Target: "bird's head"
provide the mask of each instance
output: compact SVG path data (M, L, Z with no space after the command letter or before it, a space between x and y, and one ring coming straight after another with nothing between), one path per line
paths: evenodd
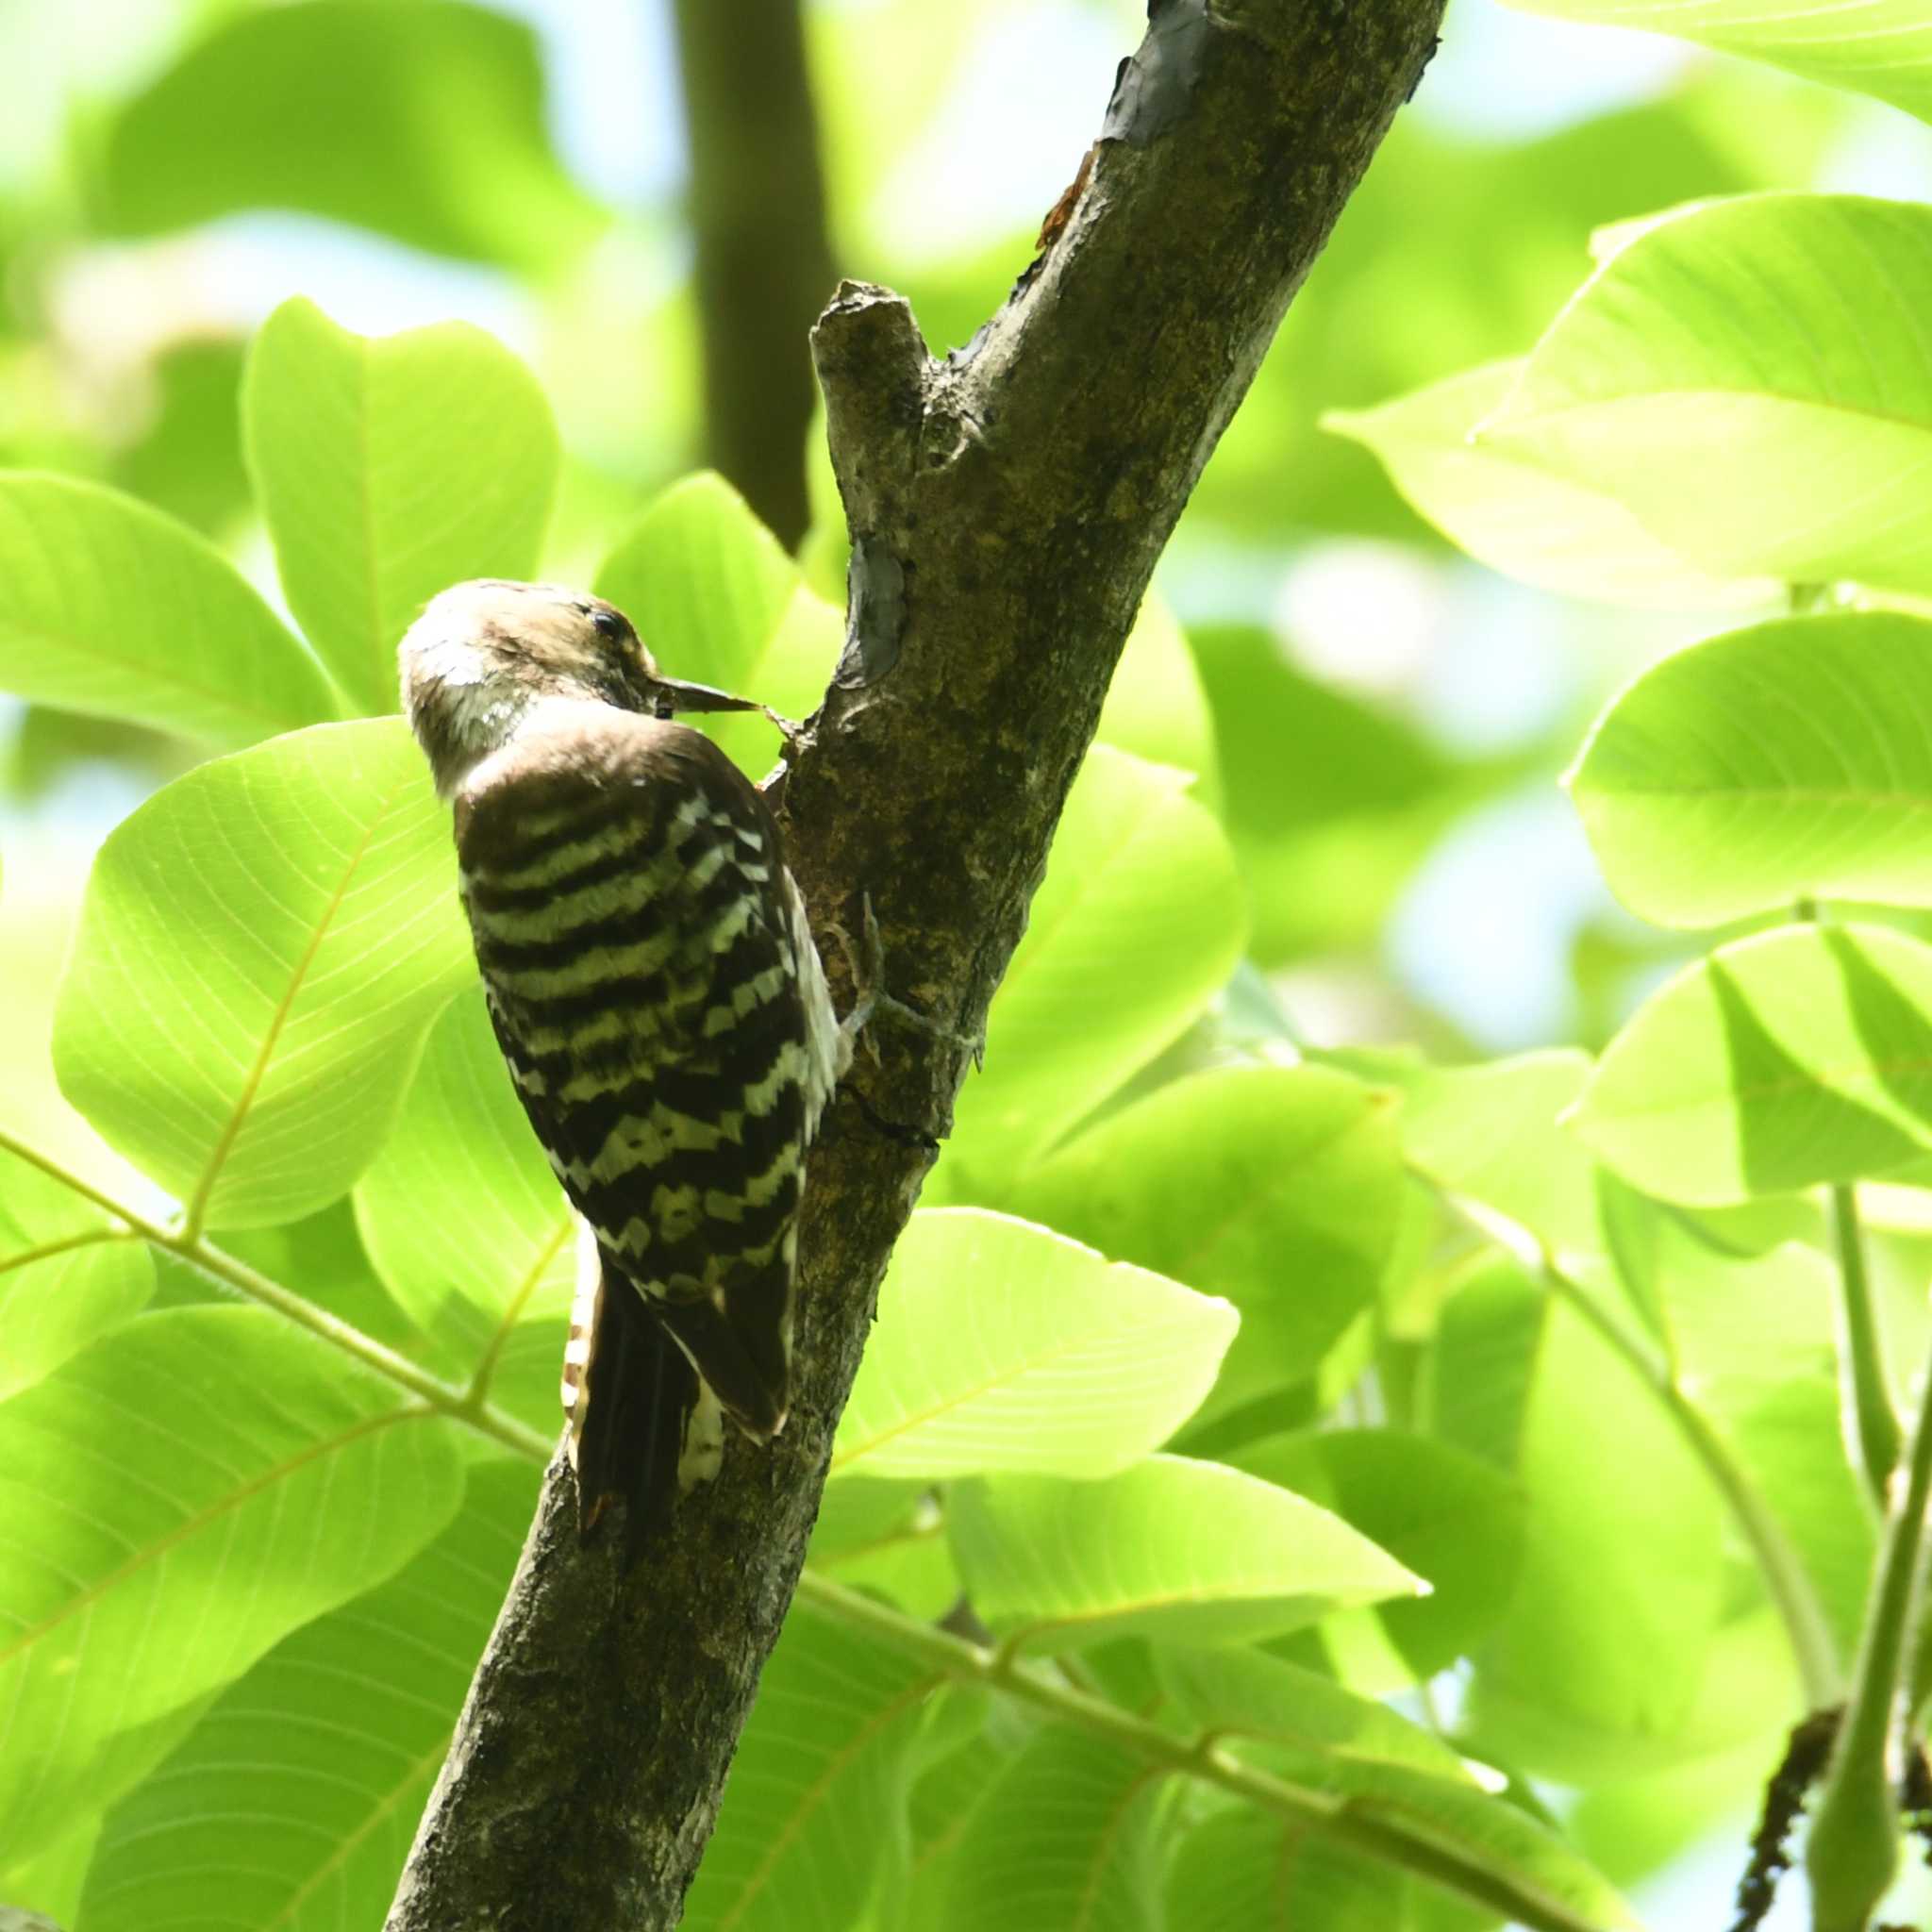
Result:
M680 711L752 709L754 702L663 675L625 614L605 600L560 586L478 578L456 585L432 599L400 642L399 654L404 708L432 767L440 794L451 795L473 766L507 742L535 706L547 699L601 703L663 719Z

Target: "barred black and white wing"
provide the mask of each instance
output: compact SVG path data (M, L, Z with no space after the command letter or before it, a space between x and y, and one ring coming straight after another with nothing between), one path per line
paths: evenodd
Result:
M806 1153L841 1067L841 1041L776 826L758 793L708 740L684 726L598 705L564 705L475 768L456 799L460 881L498 1038L530 1120L595 1245L580 1293L567 1382L585 1526L613 1492L627 1496L634 1537L667 1511L676 1488L716 1469L719 1409L761 1441L783 1427L790 1393L791 1289Z

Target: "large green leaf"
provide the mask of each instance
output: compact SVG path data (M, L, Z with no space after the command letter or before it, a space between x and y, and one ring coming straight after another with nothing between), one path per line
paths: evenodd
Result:
M948 1524L975 1610L995 1630L1043 1648L1074 1648L1127 1631L1146 1630L1174 1641L1236 1641L1286 1631L1340 1608L1425 1591L1428 1586L1341 1520L1291 1492L1216 1463L1157 1456L1118 1475L1089 1484L1041 1476L1004 1476L955 1490L949 1503Z
M808 1550L808 1563L847 1586L877 1593L921 1620L939 1620L960 1600L959 1579L944 1532L941 1507L928 1486L918 1481L875 1479L849 1474L825 1490Z
M736 490L715 472L683 478L651 504L597 571L595 590L625 610L665 672L757 699L787 716L800 719L817 708L843 643L843 613L803 585L798 568ZM755 777L772 767L778 741L771 724L754 715L729 714L692 718Z
M289 1635L218 1699L174 1755L109 1813L85 1889L83 1923L97 1932L145 1932L206 1924L216 1895L225 1926L318 1932L381 1923L519 1551L536 1491L537 1471L524 1464L498 1460L472 1468L461 1509L446 1530L385 1584Z
M339 707L318 664L227 561L197 534L126 496L69 477L17 473L0 475L0 688L33 701L140 723L229 748L332 716Z
M321 726L197 768L149 800L108 837L97 859L55 1024L55 1059L63 1091L110 1141L213 1225L265 1225L311 1211L343 1191L375 1154L394 1115L429 1022L475 970L456 900L446 820L401 719Z
M924 1701L944 1680L802 1604L794 1606L760 1681L758 1700L734 1760L717 1828L692 1887L682 1924L695 1932L789 1932L806 1923L831 1927L851 1924L885 1868L905 1858L907 1789L915 1765L911 1750Z
M1521 1570L1505 1616L1477 1650L1490 1709L1507 1707L1516 1719L1496 1742L1508 1758L1553 1776L1588 1783L1614 1769L1642 1770L1691 1752L1685 1740L1722 1603L1723 1547L1718 1500L1703 1470L1647 1387L1583 1316L1500 1260L1472 1276L1446 1307L1432 1360L1434 1422L1442 1438L1509 1474L1528 1503Z
M1399 1123L1406 1154L1416 1169L1444 1192L1496 1211L1564 1258L1597 1253L1604 1244L1597 1207L1595 1169L1585 1151L1557 1125L1560 1115L1574 1103L1591 1073L1591 1058L1577 1049L1549 1049L1466 1066L1388 1069L1405 1090Z
M1300 1789L1345 1799L1353 1820L1395 1827L1409 1839L1448 1851L1472 1871L1494 1874L1596 1925L1631 1925L1629 1908L1584 1858L1521 1809L1483 1788L1451 1746L1377 1704L1340 1689L1327 1678L1239 1648L1213 1651L1162 1651L1158 1660L1161 1685L1191 1723L1225 1740L1225 1746ZM1223 1843L1230 1866L1219 1878L1183 1854L1182 1867L1202 1884L1203 1924L1289 1928L1307 1925L1378 1928L1436 1925L1443 1899L1391 1866L1374 1865L1293 1822L1252 1808L1238 1814L1264 1832L1231 1835ZM1262 1838L1272 1849L1280 1890L1255 1890ZM1261 1915L1245 1922L1230 1916L1237 1899L1256 1904ZM1373 1916L1377 1900L1391 1917Z
M19 1858L0 1855L0 1896L20 1912L40 1914L57 1927L75 1923L81 1894L101 1826L99 1814L84 1814L57 1840ZM46 1932L46 1928L30 1919L15 1932Z
M1160 1893L1165 1854L1156 1829L1156 1808L1167 1774L1108 1742L1068 1729L1045 1730L1018 1754L972 1813L950 1865L953 1881L939 1932L1161 1932Z
M1187 1027L1225 982L1241 954L1244 926L1240 885L1226 841L1207 810L1187 795L1188 774L1096 745L1074 785L1024 934L991 1007L984 1068L969 1079L958 1101L941 1182L955 1199L999 1199L1042 1153Z
M0 1513L35 1530L0 1549L0 1842L25 1846L61 1831L79 1802L97 1807L118 1795L127 1740L238 1677L291 1630L384 1579L442 1528L461 1501L462 1461L453 1430L413 1399L261 1309L221 1306L176 1308L135 1320L0 1407Z
M1599 1158L1635 1185L1664 1199L1711 1206L1872 1174L1908 1161L1932 1143L1932 948L1886 928L1805 925L1778 929L1726 945L1681 973L1643 1005L1610 1043L1570 1118L1574 1130Z
M575 1274L575 1222L514 1092L478 987L460 994L435 1024L392 1132L355 1190L356 1220L373 1264L399 1305L465 1377L484 1361L492 1364L492 1398L542 1429L555 1424L562 1345Z
M1417 1913L1416 1881L1399 1869L1371 1860L1279 1816L1251 1806L1217 1812L1192 1828L1175 1854L1167 1890L1171 1924L1201 1932L1423 1932Z
M147 1249L76 1192L17 1157L0 1152L0 1400L37 1380L109 1329L140 1311L154 1291L154 1268Z
M1872 94L1925 119L1932 119L1932 25L1920 0L1783 0L1774 8L1758 0L1507 0L1507 4L1540 14L1678 36L1719 50L1762 60L1810 79Z
M1932 622L1893 612L1869 611L1790 618L1713 639L1668 658L1623 692L1600 719L1567 781L1609 885L1633 911L1665 925L1704 926L1789 907L1802 897L1851 898L1923 908L1932 902Z
M1304 1752L1319 1775L1327 1760L1405 1764L1474 1787L1472 1775L1453 1746L1381 1704L1343 1689L1326 1676L1246 1647L1198 1649L1162 1644L1154 1658L1158 1686L1190 1725L1220 1734L1260 1740Z
M1526 1511L1524 1495L1506 1474L1446 1443L1389 1429L1331 1429L1268 1439L1243 1447L1235 1458L1243 1470L1295 1491L1352 1524L1432 1586L1429 1597L1336 1614L1296 1641L1322 1656L1341 1680L1374 1696L1431 1677L1467 1654L1507 1612L1522 1566Z
M1396 487L1420 514L1477 560L1541 590L1648 608L1750 608L1775 599L1783 587L1774 580L1715 576L1700 571L1645 529L1629 508L1600 489L1558 475L1519 454L1472 437L1471 431L1504 402L1520 379L1524 363L1513 359L1457 374L1368 410L1330 410L1322 425L1364 444L1381 459Z
M145 235L197 224L243 208L282 208L350 222L433 252L530 269L568 258L594 238L605 219L560 166L549 142L537 40L529 25L458 0L302 0L297 4L232 13L119 108L107 128L103 194L108 223L120 233Z
M1138 1268L1112 1264L1072 1240L1003 1215L961 1208L917 1211L901 1239L880 1294L879 1314L835 1441L832 1470L889 1477L952 1477L1005 1470L1094 1477L1122 1471L1172 1436L1209 1391L1239 1320L1229 1305Z
M1932 361L1924 355L1921 319L1932 302L1932 208L1846 196L1767 194L1697 206L1644 226L1612 254L1536 346L1514 391L1476 432L1479 443L1546 466L1623 501L1654 536L1710 573L1807 583L1849 578L1906 591L1932 591L1932 501L1922 481L1932 454Z
M1241 1311L1241 1327L1217 1395L1228 1401L1248 1398L1310 1374L1349 1324L1373 1303L1388 1262L1403 1179L1390 1095L1324 1068L1242 1067L1208 1072L1168 1084L1089 1129L1020 1181L1013 1194L1017 1209L1116 1257L1231 1300Z
M427 599L452 583L477 576L534 576L559 467L560 447L546 398L525 366L491 336L465 323L447 323L381 338L356 335L299 296L282 305L261 327L250 351L242 394L247 456L291 608L358 710L381 714L398 708L397 642Z
M626 609L642 641L669 674L748 693L757 664L800 583L796 565L738 491L715 472L703 472L680 480L656 499L598 568L595 591Z

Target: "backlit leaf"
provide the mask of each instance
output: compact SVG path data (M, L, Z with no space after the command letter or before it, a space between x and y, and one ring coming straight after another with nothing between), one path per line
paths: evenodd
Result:
M1932 590L1932 503L1922 484L1932 452L1932 358L1925 354L1921 319L1932 302L1932 208L1851 196L1773 193L1697 205L1644 226L1612 254L1539 342L1514 390L1476 432L1478 441L1616 496L1655 537L1711 574L1810 583L1847 578L1907 592Z
M232 566L199 535L129 497L71 477L15 473L0 475L0 688L32 701L140 723L229 749L337 714L338 704L319 665Z
M107 219L117 233L146 235L198 224L242 208L284 208L355 224L435 253L531 269L570 258L595 237L604 218L562 169L549 142L537 39L528 25L460 0L307 0L262 10L231 13L120 108L108 127L104 179Z
M117 1746L238 1677L291 1631L383 1580L441 1530L460 1503L463 1469L453 1430L411 1396L321 1346L266 1309L225 1306L175 1308L129 1323L0 1407L0 1518L35 1526L32 1537L0 1545L0 1841L25 1846L63 1830L79 1800L101 1806L152 1761L116 1765Z
M341 1194L374 1155L393 1118L430 1021L475 972L455 893L447 819L401 719L321 726L195 769L150 799L109 835L97 858L55 1024L55 1059L63 1091L112 1143L215 1226L265 1225L305 1213Z
M952 1491L947 1521L975 1610L996 1632L1023 1632L1035 1647L1072 1649L1131 1630L1157 1634L1171 1641L1239 1641L1289 1630L1341 1607L1424 1592L1427 1586L1337 1517L1286 1491L1215 1463L1157 1456L1118 1475L1087 1484L1042 1476L1003 1476Z
M479 576L533 577L560 464L558 436L545 397L526 367L490 335L465 323L448 323L374 339L341 328L311 302L295 297L272 314L254 340L242 388L243 422L248 458L291 608L358 710L377 714L398 708L397 642L428 599L454 582Z
M1724 946L1678 974L1646 1002L1609 1044L1571 1116L1574 1129L1597 1157L1637 1186L1668 1200L1712 1206L1875 1174L1908 1161L1932 1143L1932 948L1886 928L1803 925L1778 929Z
M1623 691L1599 721L1567 781L1609 885L1634 912L1666 925L1705 926L1790 907L1801 898L1847 898L1914 907L1932 905L1932 623L1895 612L1868 611L1790 618L1713 639L1668 658Z
M1168 1439L1208 1393L1239 1320L1228 1304L1135 1267L1110 1264L1090 1249L1041 1227L984 1210L958 1208L918 1211L900 1240L879 1297L879 1313L836 1439L831 1471L874 1476L940 1478L1008 1470L1091 1477L1119 1472Z

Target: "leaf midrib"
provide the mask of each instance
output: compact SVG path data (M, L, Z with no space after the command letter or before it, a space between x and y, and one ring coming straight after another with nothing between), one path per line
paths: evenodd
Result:
M363 1418L348 1428L314 1441L187 1517L161 1537L139 1550L115 1568L0 1649L0 1668L25 1652L73 1616L92 1607L104 1596L182 1542L254 1497L323 1457L340 1451L352 1442L400 1423L430 1419L433 1411L414 1404Z
M202 1228L215 1187L258 1094L276 1045L323 941L337 916L378 831L394 808L408 782L400 775L394 779L368 821L321 915L272 1015L260 1047L228 1119L210 1152L208 1165L188 1205L184 1225L192 1234Z

